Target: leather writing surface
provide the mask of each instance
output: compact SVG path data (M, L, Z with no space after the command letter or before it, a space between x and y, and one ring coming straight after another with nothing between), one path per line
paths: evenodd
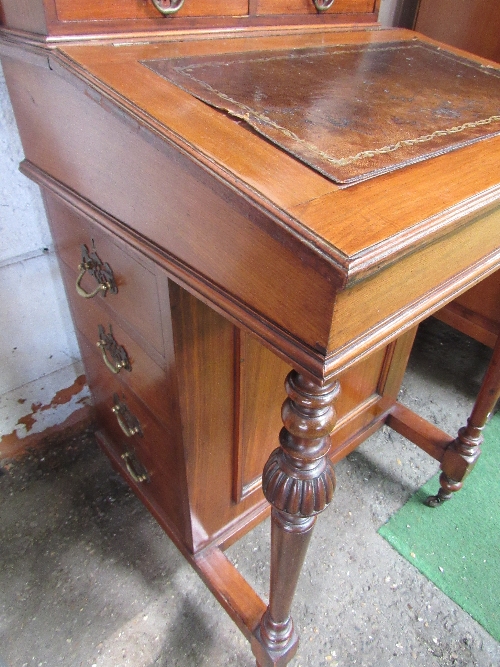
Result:
M350 184L440 154L500 133L500 69L485 66L416 40L378 44L346 45L238 53L143 61L149 68L205 102L245 121L272 142L336 182Z

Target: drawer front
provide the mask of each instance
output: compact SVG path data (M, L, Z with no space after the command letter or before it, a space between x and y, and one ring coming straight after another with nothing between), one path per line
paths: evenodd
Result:
M149 343L160 355L164 356L164 349L161 314L157 277L157 269L154 264L102 228L97 226L57 199L45 193L45 200L56 246L60 259L75 275L75 285L69 289L70 293L76 290L76 276L80 275L79 288L81 302L94 301L131 325L143 341ZM90 270L81 275L82 250L84 245L90 254L94 253L101 262L111 268L116 290L99 291L94 297L86 298L80 294L91 295L100 285Z
M100 300L80 298L74 289L75 274L64 265L62 265L63 278L65 282L75 325L80 333L84 335L88 343L96 349L101 356L101 373L110 375L134 392L162 423L168 425L177 410L175 391L169 384L164 370L148 356L142 348L101 305Z
M189 513L187 509L187 488L179 421L176 415L172 415L170 427L162 426L132 393L114 378L102 371L102 365L99 353L89 345L84 337L80 334L79 339L87 375L93 396L99 424L106 437L107 443L114 451L121 464L121 472L155 508L158 512L185 540L189 534Z
M290 14L318 14L313 0L258 0L258 14L265 15ZM371 13L376 11L374 0L334 0L333 5L323 13L344 13L348 14L361 13ZM320 4L324 5L326 0L321 0Z
M117 20L150 19L161 18L162 14L155 6L151 0L90 0L84 3L76 3L72 0L56 0L57 16L60 21L103 20ZM248 14L248 0L198 0L185 0L179 10L172 17L191 17L244 16ZM169 7L168 1L164 1L163 6Z

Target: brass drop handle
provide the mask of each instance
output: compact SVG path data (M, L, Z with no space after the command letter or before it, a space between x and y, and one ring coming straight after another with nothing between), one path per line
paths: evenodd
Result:
M106 349L106 344L99 340L96 345L100 348L103 360L108 369L114 374L118 374L125 366L124 362L117 362L115 365L109 361L107 356Z
M180 10L184 3L184 0L152 0L153 3L157 10L165 16L173 15Z
M86 265L80 263L79 268L80 272L77 279L76 284L76 290L79 295L84 298L92 298L96 296L100 291L106 292L110 286L108 283L102 284L98 284L96 288L92 292L87 292L82 288L80 284L88 268Z
M81 262L78 267L79 273L76 282L76 290L79 295L84 298L92 298L102 291L104 297L108 291L113 294L117 293L118 291L112 270L108 263L103 263L94 250L90 253L86 245L82 245L81 252ZM96 288L92 291L88 292L82 288L81 281L87 271L98 283Z
M315 7L318 12L323 12L331 8L334 3L334 0L313 0Z
M115 415L117 419L119 425L123 432L127 437L131 437L136 434L140 433L140 426L137 425L133 426L128 426L125 422L121 414L119 406L114 405L112 408L112 411Z
M121 455L126 467L129 474L134 481L138 483L149 481L148 475L146 471L142 471L140 472L133 468L138 466L137 462L135 458L131 453L127 451Z
M132 368L128 355L124 347L118 344L114 337L111 324L109 326L109 333L106 333L105 328L100 324L98 325L99 339L96 344L100 348L103 360L108 369L114 374L118 374L123 369L124 369L130 372ZM113 361L113 363L108 357L108 353Z
M138 420L129 410L125 403L120 401L117 395L114 393L114 403L111 409L117 419L119 425L124 434L128 437L131 437L135 435L142 435L142 430Z

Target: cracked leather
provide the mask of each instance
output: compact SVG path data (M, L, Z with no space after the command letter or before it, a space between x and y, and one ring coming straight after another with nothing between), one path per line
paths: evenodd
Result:
M235 53L147 61L143 63L154 71L201 100L245 121L272 142L337 183L350 184L426 159L500 133L500 68L488 67L416 39L411 41L371 44Z

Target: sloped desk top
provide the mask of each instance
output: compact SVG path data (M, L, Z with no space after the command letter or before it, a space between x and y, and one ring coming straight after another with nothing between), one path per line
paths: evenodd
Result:
M84 159L78 179L47 162L44 136L27 153L28 160L121 221L166 256L178 278L229 317L258 335L268 346L295 365L319 377L329 376L392 339L496 268L500 257L500 172L499 71L481 59L468 60L459 52L438 50L431 41L405 30L288 31L278 34L256 33L178 37L145 43L111 43L59 46L50 59L50 68L84 90L106 113L119 117L128 136L143 137L152 150L149 164L120 155L120 139L110 131L108 144L95 150L95 161ZM365 94L363 116L352 107L349 135L318 132L334 152L340 142L340 154L393 145L406 138L438 133L428 141L402 147L400 151L376 152L367 172L337 180L373 177L345 188L292 154L296 151L255 133L248 123L215 108L169 80L172 67L181 62L253 62L263 51L268 62L288 52L318 62L309 54L348 52L349 56L337 78L359 78L359 59L363 64L361 81L379 76L372 108L366 108L371 96ZM85 109L58 111L74 156L86 150L78 141L78 117ZM418 68L416 80L402 91L408 61ZM448 84L454 79L468 83L453 98ZM245 70L238 84L231 74L228 85L244 93ZM411 93L418 108L429 101L425 115L415 113ZM438 87L422 90L426 73ZM207 83L211 97L223 78ZM253 96L253 104L265 111L267 103ZM425 65L429 57L436 65L435 76ZM310 91L302 91L302 100L319 97ZM302 109L301 128L308 123L307 113ZM141 190L140 213L133 200ZM406 60L418 51L424 59ZM163 164L156 160L160 152L167 157ZM262 94L272 95L272 84ZM468 99L466 90L477 93Z
M346 44L164 59L147 60L142 63L196 97L245 121L269 140L336 183L352 184L500 133L500 71L471 61L416 39L409 41L368 44Z

